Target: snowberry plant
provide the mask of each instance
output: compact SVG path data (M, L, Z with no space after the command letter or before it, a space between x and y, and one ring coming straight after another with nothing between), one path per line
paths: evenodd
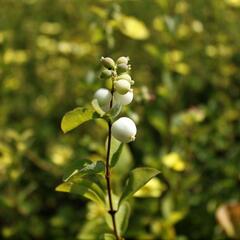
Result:
M103 119L107 124L108 128L106 150L106 158L98 161L84 160L80 161L79 165L75 167L69 175L64 177L64 182L55 189L59 191L79 194L98 204L106 209L106 223L109 227L108 231L99 236L99 239L112 239L121 240L127 229L130 212L130 208L129 199L141 188L160 172L155 169L147 167L141 167L133 169L130 173L126 181L120 194L115 191L112 186L111 170L116 166L121 159L120 155L124 144L134 141L136 139L137 129L133 120L127 117L119 117L124 106L130 104L133 99L133 86L134 82L129 73L130 71L129 58L122 56L115 61L109 57L101 57L102 70L100 76L101 81L111 81L111 89L101 88L96 91L90 106L84 107L79 107L65 114L61 123L61 127L64 133L65 133L77 127L87 121L97 119Z

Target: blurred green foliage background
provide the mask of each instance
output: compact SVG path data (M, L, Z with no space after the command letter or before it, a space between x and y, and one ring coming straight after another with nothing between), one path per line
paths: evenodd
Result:
M200 240L223 240L228 239L215 220L215 211L220 204L239 200L240 171L240 67L240 0L122 0L117 1L83 0L0 0L0 239L16 239L20 240L37 239L79 239L86 240L96 239L100 232L106 228L102 217L103 212L93 204L77 196L55 192L54 188L61 182L64 171L71 162L88 157L95 159L104 158L104 143L106 136L106 127L102 122L88 123L83 127L64 135L60 130L60 122L63 114L77 106L83 106L91 101L94 91L104 84L98 77L100 67L99 60L102 55L116 58L125 54L130 57L133 71L132 75L135 82L135 100L131 107L125 109L125 114L134 119L138 126L137 140L125 148L120 166L114 172L114 180L123 181L128 171L135 166L147 165L160 169L164 175L151 181L132 203L134 208L126 236L127 239Z

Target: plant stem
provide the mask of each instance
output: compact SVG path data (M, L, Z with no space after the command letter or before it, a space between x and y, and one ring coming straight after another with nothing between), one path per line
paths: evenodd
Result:
M112 201L111 184L110 175L111 175L109 163L110 162L110 158L111 140L111 127L112 125L110 121L108 122L109 132L108 137L107 154L106 163L105 176L107 184L107 189L109 202L110 210L107 212L111 215L112 221L114 234L117 240L121 240L120 239L117 232L116 221L115 217L116 211L117 210L114 210Z
M105 173L105 177L107 184L107 191L108 195L109 203L110 210L107 212L111 215L112 221L114 234L116 238L116 240L121 240L121 236L120 238L117 231L115 215L117 211L113 209L112 195L111 186L111 182L110 175L111 177L110 164L110 155L112 132L111 134L112 123L110 119L108 122L108 138L107 151L106 162ZM112 87L111 92L113 96L114 88L113 83L114 77L113 75L112 82ZM110 109L112 108L113 102L113 97L110 102Z

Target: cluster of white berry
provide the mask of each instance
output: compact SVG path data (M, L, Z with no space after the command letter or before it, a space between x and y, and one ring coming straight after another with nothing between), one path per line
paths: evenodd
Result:
M134 83L134 82L129 74L130 66L128 63L130 58L126 57L121 57L117 59L116 64L113 59L108 57L101 57L101 63L104 68L101 73L100 77L103 79L107 79L112 78L112 88L111 90L104 88L98 89L94 95L94 99L96 99L100 108L105 112L108 112L117 105L119 106L126 105L130 104L133 99L133 91L131 87ZM112 123L112 135L118 140L122 142L127 143L135 140L135 136L137 131L134 121L126 117L122 117Z

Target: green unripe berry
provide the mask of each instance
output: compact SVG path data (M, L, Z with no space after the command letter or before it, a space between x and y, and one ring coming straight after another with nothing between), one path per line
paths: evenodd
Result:
M102 57L101 60L100 60L103 66L108 69L114 69L115 67L115 63L113 59L108 57Z
M129 65L125 64L126 63L122 63L117 65L117 69L118 73L123 73L128 71L129 69Z
M117 78L117 80L123 79L126 80L132 85L134 84L134 82L131 77L128 73L124 73L120 74Z
M111 77L112 75L112 71L108 69L105 69L101 72L100 77L100 78L105 79L107 79Z
M132 80L130 75L127 73L123 73L121 74L117 77L118 81L120 79L125 79L129 81L130 82Z
M116 62L118 64L116 65L123 64L128 64L129 58L130 57L126 57L122 56L123 57L119 57Z
M119 94L125 94L131 89L131 85L128 81L124 79L119 79L121 80L115 81L114 85L116 90Z

